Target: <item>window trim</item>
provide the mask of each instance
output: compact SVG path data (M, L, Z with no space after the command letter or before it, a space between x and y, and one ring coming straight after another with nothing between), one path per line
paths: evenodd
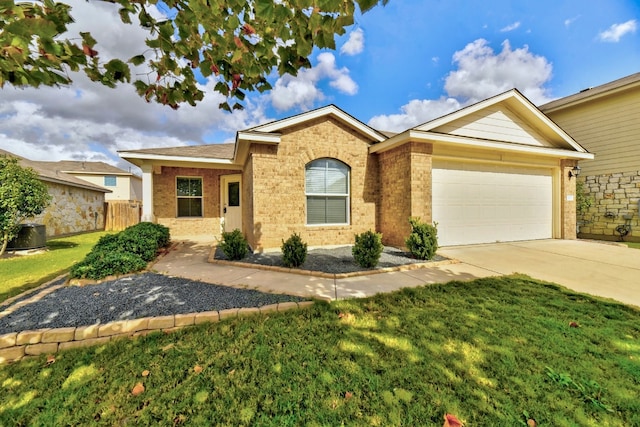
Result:
M105 187L117 187L117 175L104 175L104 180L103 182ZM107 179L112 180L113 184L109 184L107 180Z
M351 167L346 163L338 159L329 157L323 157L312 160L305 164L305 172L304 176L305 182L305 226L309 227L346 226L351 225L350 221L351 201ZM308 167L316 161L331 160L339 163L345 167L347 172L346 181L347 186L346 193L339 194L331 193L313 193L307 192L307 175ZM309 197L323 197L326 199L342 199L346 200L345 213L346 222L334 223L309 223L308 210L308 203Z
M176 201L176 212L176 218L186 219L191 218L204 218L204 211L205 207L204 198L204 180L203 176L176 176L175 179L174 185ZM179 196L177 183L178 179L185 179L194 180L199 179L201 183L201 196ZM196 216L183 216L179 215L179 205L178 201L181 199L201 199L201 211L200 215Z

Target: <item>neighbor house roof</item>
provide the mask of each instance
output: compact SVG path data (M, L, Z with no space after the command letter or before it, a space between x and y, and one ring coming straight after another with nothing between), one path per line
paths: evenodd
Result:
M575 105L618 92L627 90L632 87L640 86L640 73L636 73L596 87L585 89L575 94L555 100L537 107L545 113L548 113Z
M64 160L56 162L42 162L47 163L56 168L66 173L72 173L96 175L133 175L132 173L109 164L101 162L77 161Z
M107 193L113 192L110 190L105 188L91 183L64 172L55 166L58 162L49 162L33 161L4 150L0 149L0 155L17 158L19 163L23 167L27 167L34 170L42 181L60 184Z

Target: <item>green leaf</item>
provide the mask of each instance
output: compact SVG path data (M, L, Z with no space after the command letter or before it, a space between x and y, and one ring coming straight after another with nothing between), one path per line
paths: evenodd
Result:
M132 22L130 17L131 11L126 9L127 8L121 8L119 11L120 19L121 19L123 23L129 24L133 23Z
M91 35L89 32L80 32L80 34L83 40L83 43L90 47L94 47L97 42Z
M137 55L129 59L129 62L136 66L143 65L141 64L145 63L146 59L144 55L140 54L141 55Z

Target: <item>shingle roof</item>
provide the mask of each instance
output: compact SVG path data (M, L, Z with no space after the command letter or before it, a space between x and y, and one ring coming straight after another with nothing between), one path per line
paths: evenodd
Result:
M71 173L103 174L120 175L131 175L131 173L127 171L106 163L104 162L92 162L78 161L62 160L64 161L52 162L43 162L61 171Z
M187 157L221 159L233 159L235 143L228 143L226 144L213 144L197 145L173 147L156 148L133 150L126 150L127 153L133 153L148 154L177 157Z
M575 94L552 101L538 107L540 110L546 113L551 110L561 108L569 104L585 101L590 98L605 94L609 92L618 90L629 85L637 85L640 81L640 73L636 73L599 86L585 89Z
M58 162L47 162L33 161L14 154L10 152L0 149L0 155L17 158L21 166L30 168L34 170L42 181L51 182L69 185L75 187L88 189L105 193L111 192L111 190L107 189L71 175L63 172L58 168L54 167Z

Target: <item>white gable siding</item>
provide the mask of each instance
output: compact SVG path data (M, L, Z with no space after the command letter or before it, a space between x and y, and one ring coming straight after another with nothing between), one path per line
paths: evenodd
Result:
M468 115L452 122L433 129L433 132L491 140L504 141L521 144L546 147L551 146L547 140L538 132L525 122L517 115L507 108L500 105L494 105Z

